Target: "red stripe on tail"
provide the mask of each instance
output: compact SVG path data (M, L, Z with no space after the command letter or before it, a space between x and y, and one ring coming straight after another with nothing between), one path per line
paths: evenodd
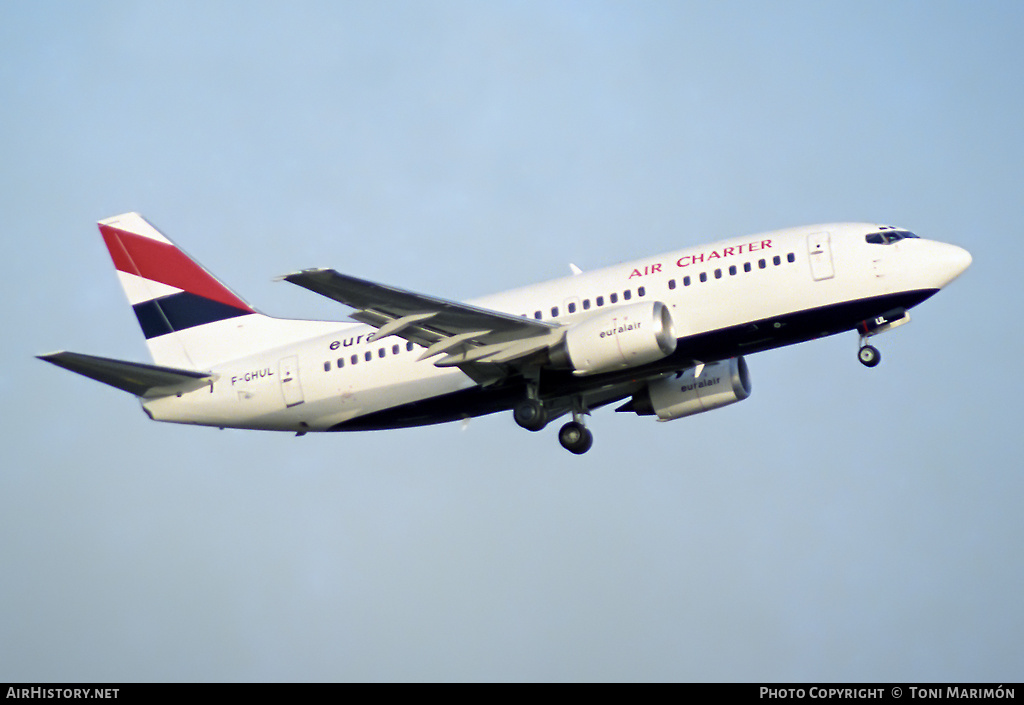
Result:
M100 224L99 228L117 270L177 288L252 313L256 312L232 292L221 284L208 272L173 245L134 234L108 225Z

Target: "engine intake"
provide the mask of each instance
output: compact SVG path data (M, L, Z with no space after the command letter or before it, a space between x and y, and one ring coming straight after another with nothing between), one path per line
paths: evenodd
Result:
M564 338L551 352L551 359L554 366L571 369L575 375L587 375L613 371L637 366L659 360L674 352L677 343L670 311L661 301L639 303L618 307L595 315L570 327Z
M695 377L695 367L649 383L643 391L634 395L633 399L615 410L622 412L634 412L640 415L657 415L662 422L719 408L746 399L751 393L750 376L743 356L705 365L699 377Z

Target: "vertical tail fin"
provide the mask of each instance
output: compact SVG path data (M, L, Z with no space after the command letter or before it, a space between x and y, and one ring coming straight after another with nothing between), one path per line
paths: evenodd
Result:
M101 221L99 228L117 271L118 277L140 324L152 357L157 364L191 368L198 368L202 363L189 354L191 348L198 353L207 334L194 330L217 322L257 313L252 308L197 263L186 255L153 226L136 213L128 213Z
M269 318L259 313L180 249L137 213L128 213L100 221L99 228L114 263L119 279L144 333L152 358L156 364L187 369L203 369L214 363L244 356L314 334L309 325L313 322Z

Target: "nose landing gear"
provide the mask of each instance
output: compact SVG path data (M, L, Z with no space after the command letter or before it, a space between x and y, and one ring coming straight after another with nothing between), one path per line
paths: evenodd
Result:
M876 317L861 322L857 325L857 329L860 334L860 347L858 353L858 360L868 368L877 366L881 360L881 355L877 348L867 344L867 340L871 337L882 333L909 322L911 318L904 308L896 308Z
M858 353L858 358L861 363L867 367L875 367L880 363L881 355L877 348L864 344L864 337L861 341L862 344Z

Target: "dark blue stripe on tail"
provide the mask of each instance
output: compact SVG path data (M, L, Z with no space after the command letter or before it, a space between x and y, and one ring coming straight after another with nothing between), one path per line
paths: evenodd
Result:
M248 310L244 310L184 291L179 293L138 304L133 307L145 337L149 339L201 325L252 313Z

